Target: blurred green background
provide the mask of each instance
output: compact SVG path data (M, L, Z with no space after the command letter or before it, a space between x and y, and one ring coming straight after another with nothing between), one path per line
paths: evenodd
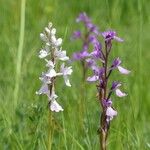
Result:
M34 93L39 89L41 84L38 78L45 69L44 62L38 58L38 53L42 45L39 35L50 20L57 29L57 36L64 38L63 44L63 48L67 50L69 57L74 52L81 49L81 43L75 42L70 42L70 37L73 31L81 27L81 25L75 23L75 19L80 12L86 12L92 19L94 23L98 25L101 31L112 29L116 30L119 36L123 38L126 42L122 43L114 42L112 54L112 58L118 56L123 60L123 65L133 72L128 76L123 76L116 72L113 74L112 79L121 80L124 84L123 88L129 95L121 100L113 96L114 105L118 112L118 116L112 121L111 126L108 143L108 149L113 150L146 150L150 149L150 84L149 80L150 74L150 53L149 49L150 39L150 15L149 11L150 5L150 0L67 0L25 0L20 1L18 0L0 0L0 29L1 33L0 38L0 149L3 150L46 150L51 145L53 150L99 150L97 130L99 126L99 120L100 112L98 103L96 99L96 90L95 85L86 83L84 93L83 91L81 67L78 62L73 64L74 71L71 78L72 88L66 87L62 79L59 79L56 90L59 97L59 103L64 107L64 112L53 114L54 119L51 128L49 127L48 116L49 111L47 105L47 96L38 96ZM53 132L51 141L48 143L48 136L50 129Z

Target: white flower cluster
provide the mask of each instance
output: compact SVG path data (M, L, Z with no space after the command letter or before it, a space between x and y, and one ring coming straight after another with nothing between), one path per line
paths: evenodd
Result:
M36 94L46 94L48 97L50 104L50 110L56 112L63 111L63 108L57 103L56 98L58 97L55 93L54 83L57 76L63 76L65 83L67 86L71 86L68 76L71 75L72 71L73 71L71 66L69 67L65 66L65 61L69 60L69 58L70 57L66 56L66 51L61 49L63 48L61 47L62 43L62 39L60 38L57 39L55 35L56 35L56 29L52 27L52 23L49 23L47 28L46 26L44 32L40 34L40 36L41 40L45 42L45 44L44 48L40 50L39 54L39 58L44 59L45 59L46 63L46 67L48 67L48 71L44 73L41 74L43 75L39 78L42 82L42 85L39 91L36 92ZM62 66L61 64L60 69L57 73L56 68L56 64L58 63L58 59L59 60L63 61Z

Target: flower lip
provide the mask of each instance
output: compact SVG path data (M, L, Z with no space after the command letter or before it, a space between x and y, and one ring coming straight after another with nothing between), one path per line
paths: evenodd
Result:
M106 112L107 120L106 118L107 122L111 121L114 117L115 116L117 115L117 111L116 111L111 107L107 107Z
M118 69L121 74L126 74L126 75L130 73L132 71L130 71L126 69L121 66L118 66Z
M119 89L117 87L116 91L116 95L119 97L123 97L127 96L127 94L123 92Z
M59 112L64 110L63 109L59 104L58 104L56 100L52 101L51 102L50 107L51 111Z

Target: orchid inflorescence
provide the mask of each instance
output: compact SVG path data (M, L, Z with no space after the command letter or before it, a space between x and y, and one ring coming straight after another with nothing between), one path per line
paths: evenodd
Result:
M87 67L92 63L87 57L91 56L95 57L95 59L97 58L99 54L94 52L90 52L90 47L91 45L96 49L100 47L102 47L97 39L97 38L100 33L97 26L93 24L91 20L86 14L87 13L82 13L77 17L76 22L79 23L83 23L84 27L84 32L82 32L79 30L75 31L73 34L71 39L76 40L78 40L77 39L82 41L82 50L79 51L74 53L73 56L73 60L76 61L81 61L82 66L83 70L84 77L82 78L85 78L86 70L87 72Z
M55 93L55 82L57 77L59 76L63 76L66 86L71 86L68 76L71 75L72 71L73 71L71 66L69 67L65 66L65 62L69 60L69 58L70 57L66 56L66 51L61 49L63 48L61 47L62 43L62 39L60 38L57 39L56 36L56 29L52 27L52 23L50 22L47 28L46 26L44 32L40 34L40 36L41 40L45 43L44 47L40 50L39 54L39 58L41 59L45 59L46 65L46 66L48 69L49 70L44 73L42 73L42 75L39 79L41 80L42 84L42 85L39 91L36 92L36 94L46 94L48 97L50 110L56 112L63 111L63 108L57 103L56 98L58 98L58 97ZM63 62L61 65L59 71L58 68L58 62L59 60Z
M108 86L109 78L112 73L113 70L118 69L121 74L128 74L131 72L121 66L121 61L119 57L114 59L112 63L110 61L109 56L111 52L112 48L112 41L115 40L119 42L123 42L123 39L119 38L116 33L115 31L109 30L105 32L99 32L96 26L92 24L90 19L89 18L85 13L81 13L77 19L78 22L81 21L83 22L86 28L87 32L84 37L84 39L81 35L81 30L80 32L78 31L74 32L73 36L76 40L78 38L82 40L83 44L83 50L79 52L73 54L73 58L76 60L81 60L87 63L86 66L92 70L93 71L93 75L89 77L87 77L87 81L92 82L97 82L96 85L98 92L98 97L100 105L102 109L99 132L100 132L101 149L106 149L106 144L107 136L110 124L110 121L117 115L117 111L115 109L112 105L112 101L111 96L113 92L119 97L123 97L128 95L120 90L121 82L115 81L113 81L110 88ZM98 39L99 35L100 36L105 40L104 49ZM89 45L91 42L93 46L93 51L91 52L88 51Z
M93 57L90 58L91 63L90 67L94 73L93 76L87 78L87 81L91 82L95 82L98 81L97 88L98 86L98 91L100 95L100 99L103 109L104 107L107 122L109 123L109 121L113 119L113 117L117 115L117 111L112 107L112 102L111 97L110 99L112 93L115 92L115 94L119 97L123 97L127 95L127 94L123 92L118 88L121 86L121 82L115 81L112 82L112 85L110 89L108 87L108 82L110 75L111 74L113 70L118 69L121 74L128 74L131 72L121 66L121 61L119 57L113 60L113 61L109 67L109 55L111 51L112 47L112 40L115 40L119 42L123 42L124 41L120 38L116 36L116 32L112 31L105 31L107 32L102 32L101 34L103 37L105 41L105 50L103 51L101 46L99 49L93 50L100 54L99 57L99 59L103 66L99 67L99 63L97 63L98 59L97 60L93 59Z

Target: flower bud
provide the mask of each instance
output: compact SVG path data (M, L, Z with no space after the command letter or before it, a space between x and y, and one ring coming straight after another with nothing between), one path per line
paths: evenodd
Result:
M48 27L50 30L53 24L52 23L52 22L50 22L48 23Z
M49 35L50 35L50 31L49 28L45 27L45 32Z
M51 35L55 35L56 33L56 28L52 28L51 33Z
M46 35L42 33L40 33L40 37L42 41L46 42L47 40Z

